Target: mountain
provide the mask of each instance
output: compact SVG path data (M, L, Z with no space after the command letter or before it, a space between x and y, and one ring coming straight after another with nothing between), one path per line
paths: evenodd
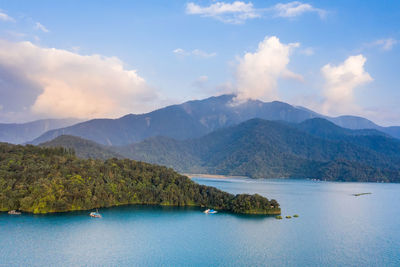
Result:
M338 116L340 117L331 118L327 118L331 121L339 126L346 128L353 129L375 129L382 132L386 133L392 136L400 139L400 126L394 126L384 127L380 126L369 120L361 117L355 116Z
M153 136L164 136L180 140L198 137L211 132L214 130L239 123L249 119L258 117L270 120L283 120L291 122L298 122L315 117L311 113L281 102L276 102L265 103L260 101L252 100L242 103L232 105L233 95L221 95L223 96L213 97L203 100L190 101L179 105L173 105L145 114L138 115L130 114L118 119L96 119L81 123L68 127L50 131L36 139L31 143L38 144L53 139L60 135L74 135L106 145L124 145L140 141Z
M115 148L119 153L127 157L168 166L182 172L222 174L231 175L241 175L253 177L282 177L315 178L331 180L354 181L395 181L400 182L400 141L376 130L353 130L341 128L324 119L311 119L299 124L258 119L252 119L238 125L218 130L199 138L182 141L164 137L153 137L136 144Z
M324 119L317 118L308 120L294 126L297 128L311 135L325 139L335 141L343 141L361 147L367 148L376 152L385 154L386 156L397 157L400 153L400 145L399 147L400 140L396 139L389 135L374 129L370 129L352 130L340 127L331 122Z
M256 100L252 100L236 103L233 95L222 95L217 97L212 97L202 100L189 101L179 105L173 105L144 114L136 115L130 114L118 119L95 119L67 127L49 131L32 141L32 144L37 144L51 140L60 135L71 135L94 141L100 144L112 146L119 146L141 141L150 137L163 136L179 140L199 137L218 129L238 124L250 119L257 118L268 120L278 120L295 123L318 117L327 119L343 127L352 129L369 128L378 130L400 138L400 127L382 127L359 117L345 116L334 118L327 117L305 108L292 106L286 103L276 101L267 103Z
M337 125L345 128L354 129L376 129L380 127L373 122L367 119L361 117L355 116L338 116L340 117L330 118L330 122L331 121Z
M400 127L398 126L391 126L387 127L382 127L381 131L382 131L396 138L400 139Z
M110 158L122 158L122 156L117 153L113 151L108 147L96 143L92 141L73 136L63 135L59 136L52 140L41 144L38 146L45 147L61 147L71 149L75 151L76 155L81 158L103 159L104 160Z
M79 122L81 120L69 118L71 119L51 119L39 120L31 122L18 124L14 123L0 123L0 142L4 142L16 144L20 144L28 142L38 137L46 132L54 129L66 127L74 124Z
M34 213L63 212L133 204L206 207L235 213L256 214L280 214L279 203L275 200L269 200L263 196L246 194L234 195L209 186L200 185L168 168L130 160L110 159L105 161L89 159L79 159L70 151L60 148L46 148L29 145L23 146L0 143L0 211L17 210Z
M374 129L365 129L363 128L355 130L350 129L341 127L328 120L320 118L313 118L315 119L310 119L300 123L295 127L312 135L317 136L323 138L335 140L340 140L349 139L349 137L353 137L357 136L359 138L362 136L379 136L390 137L390 135L384 133Z

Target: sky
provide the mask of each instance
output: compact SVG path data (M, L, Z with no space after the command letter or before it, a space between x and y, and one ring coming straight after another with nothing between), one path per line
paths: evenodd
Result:
M174 0L120 1L116 0L58 1L0 0L0 122L23 122L44 118L116 118L129 113L143 113L168 105L233 92L238 102L254 99L269 101L277 100L305 107L329 116L356 115L368 118L381 125L400 125L400 1L339 0L335 1L182 1Z

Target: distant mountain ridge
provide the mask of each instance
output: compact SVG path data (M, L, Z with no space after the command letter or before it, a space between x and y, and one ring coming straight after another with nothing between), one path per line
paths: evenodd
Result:
M379 181L394 182L400 182L400 140L375 130L351 130L340 127L324 119L316 118L299 123L290 123L282 121L268 121L260 119L252 119L237 125L217 130L198 138L183 140L178 140L162 136L152 137L141 142L128 145L113 147L102 145L73 136L62 136L42 145L47 146L60 146L68 148L73 148L78 156L88 158L124 157L151 163L164 165L185 173L202 173L247 176L257 178L312 178L329 180L375 182Z
M86 159L88 158L97 159L101 159L103 160L111 158L121 158L123 157L108 147L101 145L89 140L83 139L79 137L65 135L61 135L50 141L39 144L39 146L44 147L63 147L69 149L73 149L75 152L77 157Z
M400 139L400 127L381 127L363 118L351 116L344 116L332 118L321 115L305 108L292 106L286 103L276 101L267 103L256 100L250 100L246 102L237 104L232 102L235 95L223 95L212 97L202 100L189 101L179 105L174 105L159 109L149 113L137 115L130 114L118 119L94 119L71 126L49 131L32 141L33 145L51 140L60 135L74 135L105 145L114 146L131 144L155 136L163 136L179 140L199 137L218 129L238 124L250 119L257 118L268 120L278 120L296 123L318 117L327 119L344 128L355 129L371 128L387 133Z
M4 142L16 144L20 144L28 142L38 137L44 133L51 130L66 127L77 123L82 120L71 118L66 119L46 119L34 121L26 123L0 123L0 142Z
M134 159L168 166L182 172L249 176L257 178L261 177L270 178L290 177L299 178L312 178L347 181L383 181L400 182L400 140L374 130L351 130L342 128L324 119L315 118L299 124L258 119L252 119L238 125L218 130L199 138L180 141L164 137L153 137L136 144L115 148L122 155Z
M369 136L379 136L392 137L384 132L379 131L375 129L364 128L358 129L352 129L341 127L329 120L321 118L313 118L315 119L310 119L300 123L295 127L306 132L312 135L318 136L323 138L336 140L341 139L341 140L346 139L349 137L353 137L358 136L356 137Z

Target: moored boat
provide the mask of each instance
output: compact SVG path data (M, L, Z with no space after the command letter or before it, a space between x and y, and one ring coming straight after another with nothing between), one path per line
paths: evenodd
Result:
M214 214L218 212L212 209L208 209L204 211L204 213L209 214Z
M8 213L8 214L13 215L20 215L21 213L21 212L14 210L10 210Z
M100 213L99 213L97 209L96 212L91 212L90 215L91 217L96 218L101 218L102 217Z

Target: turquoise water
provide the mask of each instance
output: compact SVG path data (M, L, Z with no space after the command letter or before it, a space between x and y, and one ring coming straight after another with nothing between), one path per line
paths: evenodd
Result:
M263 180L235 179L221 180L194 178L198 183L214 186L233 193L258 193L278 200L282 207L282 215L300 214L300 218L277 220L273 217L255 216L241 216L223 213L207 215L195 208L123 207L100 210L104 218L98 219L90 218L86 212L40 216L32 215L10 216L6 214L0 214L0 266L400 266L400 184L346 183L321 182L302 180ZM355 197L352 193L372 192L373 194Z

